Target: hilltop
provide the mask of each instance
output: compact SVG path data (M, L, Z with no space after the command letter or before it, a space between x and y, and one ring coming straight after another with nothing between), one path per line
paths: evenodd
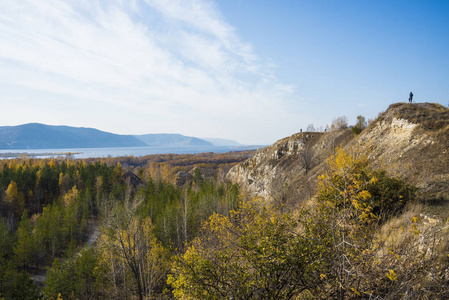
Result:
M0 149L47 149L70 148L84 148L107 147L126 147L145 146L146 144L135 137L128 135L120 135L106 132L91 128L81 128L65 126L54 126L36 123L31 123L22 125L0 127Z
M356 135L349 129L334 130L328 133L318 132L302 132L280 140L272 145L258 151L255 156L232 168L228 174L228 178L232 181L237 182L251 192L268 198L279 191L287 182L289 187L289 193L295 193L297 199L306 199L314 193L315 187L314 183L319 173L325 166L325 162L334 152L336 147L355 148L369 156L372 167L376 168L383 167L390 175L397 176L420 188L420 199L449 199L449 161L448 157L449 143L449 109L434 103L420 103L416 104L398 103L392 105L358 135Z

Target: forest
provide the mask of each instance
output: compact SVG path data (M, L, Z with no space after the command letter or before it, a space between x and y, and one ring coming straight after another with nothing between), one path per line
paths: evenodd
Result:
M429 251L420 251L416 244L425 231L419 215L419 205L414 200L416 188L382 170L373 170L368 167L368 159L361 154L340 149L329 161L325 172L319 176L318 195L306 203L255 198L225 179L224 175L231 166L250 157L253 153L151 156L144 158L127 157L83 160L22 158L2 161L0 168L0 299L375 299L443 299L449 296L449 289L444 273L448 266L446 231L434 233L433 244L423 240ZM183 185L175 184L176 172L186 171L193 176Z
M217 179L219 171L247 158L251 152L234 154L168 155L149 156L145 159L133 157L77 160L65 159L39 159L25 158L1 161L0 174L0 299L55 299L59 298L68 299L122 299L138 295L146 296L166 293L166 280L165 275L168 271L170 258L173 254L183 251L189 240L195 238L202 222L215 212L226 214L236 207L239 197L238 186ZM153 277L147 278L148 265L142 270L137 271L131 261L125 260L128 256L127 248L120 249L118 243L125 232L129 234L126 247L137 247L133 242L139 242L138 267L152 255L156 255ZM216 170L215 175L205 179L198 168L192 172L192 181L182 188L173 183L176 171L193 169L194 165ZM86 246L87 238L95 230L100 233L94 247ZM42 274L46 274L45 283L34 280Z

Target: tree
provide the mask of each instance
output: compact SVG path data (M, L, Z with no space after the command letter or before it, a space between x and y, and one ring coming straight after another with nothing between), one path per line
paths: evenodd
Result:
M18 265L25 267L27 269L29 265L33 260L35 255L35 249L34 240L32 236L32 227L29 220L28 216L26 212L23 213L17 232L17 243L14 249L14 254Z
M327 164L325 173L319 177L319 191L312 205L297 213L296 217L276 211L256 200L242 203L239 210L231 212L230 217L214 214L203 227L200 235L192 241L185 253L176 256L168 282L172 285L175 297L183 299L289 299L293 298L338 299L384 296L396 280L395 266L401 263L399 259L378 235L378 228L395 212L399 212L410 197L405 195L411 192L405 183L397 179L389 179L384 172L370 170L366 156L339 149ZM403 288L396 283L395 288Z
M59 259L55 259L51 268L48 268L47 273L46 285L43 291L45 299L56 299L59 295L65 299L72 297L75 299L99 299L100 288L97 283L101 276L101 266L100 266L97 254L93 248L84 248L78 253L64 260Z
M348 126L348 118L345 116L340 116L333 120L332 123L331 128L334 129L338 130L341 129L346 129Z
M7 292L8 299L27 300L32 300L39 299L39 288L36 286L28 273L23 271L16 275L13 280L11 289Z
M314 230L314 236L319 243L325 246L322 255L322 259L327 262L327 268L321 270L326 279L326 289L321 290L322 297L341 299L356 297L362 294L372 297L381 294L380 288L388 278L385 274L385 270L391 269L392 261L399 262L391 258L392 248L388 249L387 254L380 254L379 249L386 247L383 240L376 235L379 228L391 216L401 211L405 204L413 199L414 189L401 180L387 177L385 171L375 171L369 168L368 159L365 155L358 153L352 149L348 152L338 149L328 162L325 173L319 176L319 188L315 212L303 226ZM393 278L394 270L389 276Z
M193 241L185 253L176 257L172 266L172 273L167 281L173 286L175 298L195 299L291 299L303 291L310 289L319 284L321 279L318 271L320 253L318 248L313 247L312 241L297 233L296 222L286 214L281 214L261 204L259 198L243 204L237 211L233 211L229 217L216 214L212 215L202 230L202 234Z
M53 261L51 268L47 267L46 285L43 291L45 299L56 299L60 295L66 299L75 292L76 288L75 285L73 260L69 259L65 260L61 260L57 258Z
M81 299L97 299L97 288L96 284L97 280L100 276L100 271L97 254L93 248L84 248L80 253L75 256L74 269L75 278L77 294Z
M11 181L6 191L5 190L6 198L6 202L10 205L14 212L17 216L21 215L24 209L25 204L24 197L23 193L18 191L18 189L17 185L15 181Z
M306 129L306 132L315 132L316 131L314 125L313 124L309 124Z
M364 117L360 115L358 116L357 117L357 121L356 125L351 128L351 129L355 134L359 134L362 130L366 128L367 124Z
M367 122L366 122L364 117L360 115L358 116L357 117L357 121L356 126L362 129L362 130L366 128L367 124Z
M5 288L5 276L8 272L8 259L12 252L12 240L11 236L6 227L4 220L0 217L0 298L6 289Z
M282 212L285 210L291 197L291 189L289 185L288 180L284 177L286 176L278 175L273 178L271 186L268 192L273 202L274 206Z
M54 258L63 245L62 246L67 229L64 225L64 210L62 206L55 203L44 208L40 217L38 218L36 226L36 235L41 239L44 244L46 249L51 253L53 258Z
M328 162L326 172L319 177L320 183L320 188L317 199L319 219L314 218L312 227L320 232L317 236L321 239L327 250L324 255L332 267L322 272L329 278L335 280L333 287L328 289L328 297L334 297L340 299L345 299L355 290L359 294L359 283L365 277L363 265L365 261L363 258L362 251L369 248L372 238L373 230L371 225L377 218L372 212L372 207L370 203L371 196L366 188L368 183L364 176L368 161L366 157L346 153L343 149L339 149L336 153Z
M117 205L112 213L108 218L108 222L100 239L100 246L103 250L105 255L114 259L110 263L117 264L123 263L132 275L135 283L139 299L143 299L144 295L151 298L157 287L161 285L168 269L167 258L167 253L155 236L153 226L150 218L141 219L137 213L137 209L141 202L136 201L134 202L126 202L123 206Z
M300 152L299 153L302 165L305 170L306 175L310 169L311 170L314 167L315 163L315 158L313 149L311 146L311 145L306 143L302 148Z

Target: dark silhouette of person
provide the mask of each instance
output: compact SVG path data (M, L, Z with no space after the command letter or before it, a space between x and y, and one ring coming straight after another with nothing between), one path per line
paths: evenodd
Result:
M412 103L413 98L413 94L414 93L410 92L409 97L409 103Z

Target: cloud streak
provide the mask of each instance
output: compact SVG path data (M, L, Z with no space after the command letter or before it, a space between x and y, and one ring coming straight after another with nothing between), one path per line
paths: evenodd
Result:
M226 23L214 3L206 0L84 1L26 1L5 0L0 5L0 90L3 94L0 103L6 109L0 125L10 125L30 122L59 123L75 126L88 126L119 133L177 132L189 135L230 138L246 143L267 143L283 136L285 129L294 126L294 110L287 99L293 96L293 87L277 81L270 66L259 60L251 45L239 39L235 29Z

